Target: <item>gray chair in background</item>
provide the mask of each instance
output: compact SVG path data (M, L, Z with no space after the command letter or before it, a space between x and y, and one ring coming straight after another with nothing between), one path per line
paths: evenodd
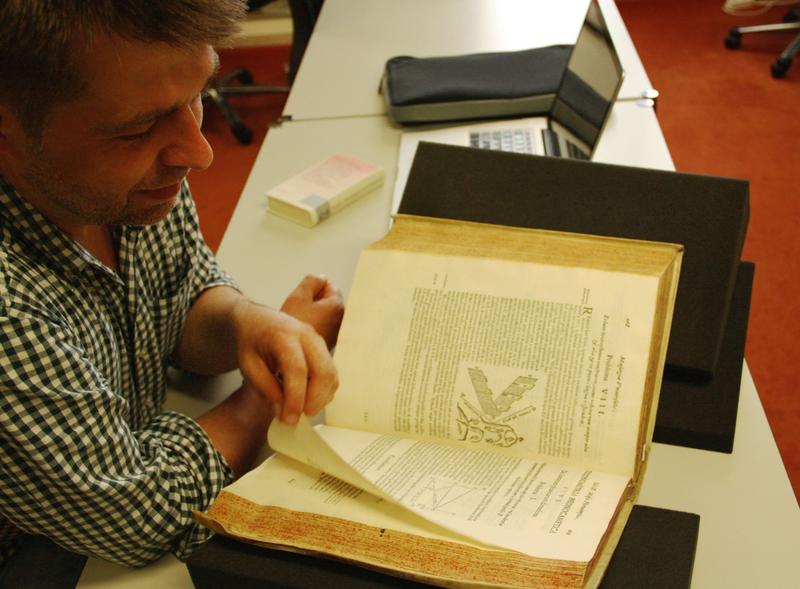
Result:
M784 15L782 23L737 27L731 28L728 35L725 39L725 46L730 49L737 49L741 47L741 38L743 34L771 32L780 32L788 30L800 30L800 8L794 6ZM793 58L800 50L800 32L770 67L773 78L783 78L790 67Z
M290 85L282 86L254 84L253 76L246 68L238 68L213 80L205 95L218 107L225 118L233 134L241 144L249 144L253 137L252 130L244 124L227 98L233 95L256 94L287 94L295 77L324 0L288 0L292 21L292 42L287 76ZM257 10L274 0L248 0L248 11Z

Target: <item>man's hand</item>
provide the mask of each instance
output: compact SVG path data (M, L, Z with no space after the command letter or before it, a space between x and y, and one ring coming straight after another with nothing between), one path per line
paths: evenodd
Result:
M290 424L296 423L300 414L315 415L331 400L338 385L338 377L325 341L312 325L294 318L286 313L258 305L243 299L233 310L239 367L247 380L265 396L280 406L280 420ZM332 318L341 306L329 302L315 307L313 297L311 302L306 301L305 296L297 293L304 290L305 279L290 297L296 299L289 307L313 320L335 338L339 323Z
M340 291L326 277L315 275L307 275L289 295L281 307L281 311L309 324L325 339L329 349L333 348L336 342L344 310L343 299Z
M238 367L248 381L259 393L280 406L279 416L284 422L295 423L301 413L315 415L329 402L338 385L338 379L328 347L335 344L343 312L342 298L338 289L323 277L307 276L289 296L280 311L261 306L249 301L233 288L222 286L207 289L197 299L188 313L184 329L173 356L176 366L200 374L218 374Z

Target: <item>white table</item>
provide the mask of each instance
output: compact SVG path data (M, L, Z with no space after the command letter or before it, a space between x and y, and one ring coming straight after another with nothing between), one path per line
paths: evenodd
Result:
M743 371L733 453L728 454L654 443L638 504L698 513L701 517L692 586L699 589L714 588L742 589L753 588L787 588L797 586L797 562L800 545L800 511L746 362Z
M423 57L494 51L509 51L556 44L575 43L589 0L326 0L284 110L284 114L296 120L385 114L385 108L378 88L385 63L389 58L400 55ZM620 99L638 99L651 84L613 0L601 0L600 4L625 72Z
M355 268L357 254L361 249L384 235L390 210L400 132L381 116L288 122L270 131L254 166L218 252L218 257L228 271L237 277L245 291L265 302L277 305L306 272L324 272L346 293ZM385 167L386 179L383 186L312 229L301 227L266 212L265 190L335 152L349 153ZM616 103L595 158L599 161L663 169L675 169L652 108L631 102Z
M217 256L252 297L276 305L307 271L325 272L347 293L359 250L385 233L392 191L399 134L383 117L288 122L268 133ZM795 561L800 540L800 513L752 380L746 366L743 375L734 451L732 455L654 444L640 499L640 504L698 513L702 517L693 580L694 588L791 587L796 574ZM334 152L349 152L385 166L388 174L384 186L310 230L267 213L263 190ZM599 161L674 170L653 110L630 102L617 103L596 155ZM80 589L192 587L185 565L170 556L147 568L133 571L90 558L79 584ZM170 407L194 416L235 388L240 380L233 373L208 381L186 378L176 383L169 399ZM199 399L182 394L183 390L200 391Z

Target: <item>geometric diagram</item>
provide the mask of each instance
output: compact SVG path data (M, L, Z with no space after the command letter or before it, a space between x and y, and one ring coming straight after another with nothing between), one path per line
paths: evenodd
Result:
M458 508L460 503L460 511L463 512L466 508L463 504L463 500L478 490L478 488L466 486L455 482L450 481L438 480L434 477L430 477L426 485L419 491L414 500L415 505L420 508L432 511L440 511L448 513L455 514L459 512Z
M491 418L496 418L510 409L511 405L522 398L524 393L530 390L535 386L537 379L530 376L519 376L499 395L494 398L486 377L482 370L478 368L468 368L469 376L483 412Z
M458 412L457 422L460 440L475 443L483 443L494 446L509 447L523 440L517 433L513 427L505 423L499 423L488 420L473 406L463 397L460 402L456 405Z

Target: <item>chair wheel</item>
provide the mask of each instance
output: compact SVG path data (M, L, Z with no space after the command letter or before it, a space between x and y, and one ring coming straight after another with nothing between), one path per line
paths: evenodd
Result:
M242 84L253 84L253 77L251 73L247 70L242 67L236 76L238 81Z
M730 30L730 31L728 36L724 39L725 46L729 49L737 49L741 47L741 38L742 34L735 28Z
M772 64L771 69L772 76L777 79L784 77L790 66L792 61L791 58L780 57Z
M233 125L231 129L238 142L243 145L247 145L251 143L253 138L253 134L251 130L246 126L240 122Z

